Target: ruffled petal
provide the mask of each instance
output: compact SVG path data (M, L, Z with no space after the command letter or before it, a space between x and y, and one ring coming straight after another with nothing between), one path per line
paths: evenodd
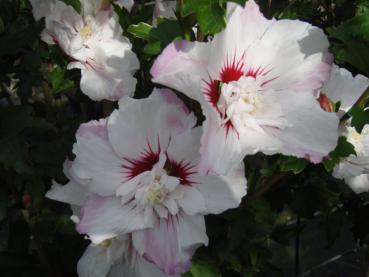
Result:
M81 258L78 262L77 267L78 277L105 277L110 270L111 266L107 261L106 254L106 250L96 245L90 244L85 251Z
M106 120L104 119L99 121L93 121L81 125L77 133L77 141L73 148L73 152L76 156L71 169L72 173L79 178L84 179L89 179L88 187L93 192L103 196L115 195L115 191L121 184L124 177L121 166L122 162L121 158L114 153L108 138L106 124Z
M133 231L151 227L151 225L146 223L142 209L137 208L133 202L126 203L125 205L122 205L120 200L116 197L103 197L96 195L90 195L88 198L81 212L81 219L76 228L79 233L87 234L93 243L97 244L103 241L103 240L112 238L129 233Z
M367 174L361 174L361 175L354 177L350 178L346 178L345 181L350 188L357 194L369 191L369 175Z
M340 110L346 113L354 104L368 87L369 85L369 79L364 76L359 74L354 77L349 71L343 68L339 68L336 64L332 68L331 76L328 82L324 86L321 91L325 94L332 100L335 102L341 101Z
M318 163L336 147L339 135L338 128L339 120L336 114L326 112L322 109L314 96L309 92L302 92L297 94L293 92L283 91L285 92L271 92L279 102L289 125L285 128L280 129L267 127L266 130L277 137L283 144L282 148L275 152L292 156L309 159L312 163Z
M185 214L181 214L176 217L171 216L166 219L158 219L155 228L134 232L132 236L134 246L140 255L150 262L155 264L163 271L168 274L177 274L185 272L189 270L191 266L190 259L196 249L202 244L207 244L208 241L205 230L205 225L203 216L189 216Z
M206 209L206 214L218 214L228 209L234 208L238 207L241 202L242 197L246 195L247 181L245 177L245 172L243 163L240 163L235 169L231 170L227 176L218 176L212 175L197 177L195 182L196 182L195 188L200 191L205 201Z
M45 196L50 199L78 206L83 206L84 203L87 198L88 194L86 187L82 186L77 183L73 181L68 182L66 185L61 185L53 181L53 184L51 188L46 194Z
M174 93L168 90L161 90L155 89L149 98L137 100L126 98L122 99L119 104L120 108L112 113L108 122L109 137L115 151L123 158L137 160L148 151L157 154L168 147L170 138L190 128L196 124L196 119L192 113L189 113L184 104L176 97Z
M203 80L207 79L208 75L207 71L210 45L205 43L182 41L177 41L168 45L158 57L155 61L150 71L154 82L164 85L177 90L198 101L203 103L204 99L202 93Z

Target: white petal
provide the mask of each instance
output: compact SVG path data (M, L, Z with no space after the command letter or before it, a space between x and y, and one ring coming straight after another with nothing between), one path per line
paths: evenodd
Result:
M182 186L183 195L182 198L181 198L177 200L179 205L186 214L190 215L201 214L205 212L206 212L206 210L205 201L203 196L200 191L196 188L188 186Z
M71 169L71 172L82 179L89 179L91 180L88 186L92 192L99 194L103 196L114 195L116 190L121 184L124 179L124 175L122 173L122 161L114 152L107 136L106 121L101 119L99 122L93 121L81 125L77 133L77 141L73 148L73 152L76 156Z
M157 266L163 271L168 274L176 274L185 272L189 270L191 266L190 259L196 249L202 244L207 244L208 242L205 230L205 224L203 216L189 216L184 214L174 217L170 217L166 220L162 219L158 220L154 228L135 232L132 234L133 244L138 253Z
M115 151L122 157L137 160L151 148L152 152L157 153L167 148L170 137L182 132L196 124L196 120L193 114L189 112L183 103L176 97L174 93L167 90L154 90L149 98L137 100L126 98L122 99L119 104L119 110L113 112L108 121L109 137Z
M228 209L234 208L238 207L241 202L242 197L246 195L247 182L244 176L245 175L243 163L240 163L237 167L230 172L227 176L217 176L213 175L203 176L197 177L196 186L195 186L202 194L206 207L206 214L210 213L213 214L218 214Z
M359 194L359 193L368 192L369 190L369 175L367 174L363 174L358 176L350 178L346 178L345 181L350 188L356 193Z
M106 239L112 238L132 232L132 231L150 227L151 225L145 222L144 214L142 210L136 207L134 203L131 202L125 205L121 205L120 199L113 197L101 197L97 195L92 195L87 200L81 213L81 219L77 226L77 231L80 233L87 234L94 243L97 244Z
M347 112L359 98L368 87L369 85L369 79L362 75L356 75L355 77L347 70L343 68L339 68L337 65L333 65L330 80L325 84L321 91L325 94L332 100L335 102L341 101L340 110Z
M202 90L203 79L208 79L207 71L208 61L209 45L205 43L182 41L177 41L168 45L158 57L155 61L150 71L154 82L162 84L179 91L200 102L204 101Z
M108 273L110 269L111 265L107 263L107 257L106 250L96 245L90 244L79 261L77 266L77 270L79 277L105 277Z
M86 188L73 181L71 181L65 185L60 185L54 181L53 180L53 184L50 190L45 195L47 198L77 206L83 206L84 203L88 195L88 192Z
M298 93L285 91L283 92L271 92L278 100L282 107L283 112L290 126L281 129L271 128L264 128L269 132L273 134L283 143L283 147L277 152L287 155L304 158L304 157L315 163L319 163L326 156L336 147L338 139L338 128L339 120L336 114L326 112L322 109L314 96L309 92L302 92Z

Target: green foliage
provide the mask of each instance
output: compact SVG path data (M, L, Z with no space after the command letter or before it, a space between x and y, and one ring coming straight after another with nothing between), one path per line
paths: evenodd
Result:
M328 158L322 162L324 166L327 171L331 171L334 167L340 160L342 158L347 157L352 154L356 156L356 153L353 145L346 140L346 138L341 136L342 137L339 137L338 143L336 149L329 154L329 158Z
M217 33L223 30L226 25L225 17L226 11L224 7L220 1L208 0L188 0L184 1L183 10L183 16L187 16L191 14L195 13L202 32L205 34L213 33L211 34Z
M369 111L366 110L366 111L360 109L356 107L353 107L349 112L350 117L351 115L351 125L354 126L357 132L361 133L362 130L365 124L369 124Z

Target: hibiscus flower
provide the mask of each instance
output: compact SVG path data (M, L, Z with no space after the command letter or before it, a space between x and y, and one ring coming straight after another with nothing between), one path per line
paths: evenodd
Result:
M76 156L70 167L69 178L73 181L62 187L54 187L46 196L59 201L59 195L70 194L66 202L73 204L75 198L82 199L82 208L77 220L77 229L79 233L88 235L94 245L129 234L135 251L149 262L155 264L166 274L177 274L190 270L190 259L196 249L201 245L207 245L208 241L205 230L204 215L220 213L227 209L237 207L246 192L246 180L244 176L243 164L238 164L225 176L210 173L205 175L198 170L201 127L196 127L196 118L172 92L167 90L155 90L149 98L138 100L127 98L120 101L118 110L114 111L109 118L82 124L77 133L77 141L73 148L73 152Z
M354 192L359 193L369 191L369 124L365 125L361 133L358 133L354 127L350 126L351 121L350 117L348 120L343 122L340 130L342 135L346 137L348 142L350 142L354 147L356 155L351 154L349 157L343 159L334 169L333 176L344 180ZM340 106L338 114L341 117L348 112L368 87L369 85L369 79L362 75L356 75L354 78L351 73L345 69L334 65L332 71L330 80L326 83L322 89L321 94L329 97L329 99L335 102L340 102Z
M332 57L328 52L328 41L322 30L300 20L268 20L260 13L259 8L253 0L249 0L244 8L234 3L228 3L226 29L206 43L182 41L171 43L156 60L151 70L153 81L175 89L200 102L206 118L200 151L202 152L201 171L204 173L211 170L224 174L233 166L241 161L245 155L254 154L259 151L268 154L280 153L308 159L317 164L336 146L338 135L338 119L336 115L328 113L321 109L314 94L329 77Z
M125 95L132 96L136 85L136 80L133 76L134 72L139 68L139 63L137 57L131 50L132 47L128 39L122 35L122 29L119 24L118 18L108 1L104 0L98 0L94 1L86 0L81 0L81 14L78 14L73 8L58 0L31 0L33 8L33 13L36 20L45 17L45 29L42 33L42 40L49 44L58 44L62 50L72 60L68 65L68 69L77 68L81 69L81 80L80 85L82 92L89 96L93 100L100 100L104 99L113 100L117 100Z

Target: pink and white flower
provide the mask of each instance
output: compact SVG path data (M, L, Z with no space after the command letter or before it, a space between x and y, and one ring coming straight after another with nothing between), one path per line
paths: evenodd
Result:
M117 17L108 1L104 0L81 0L81 6L82 14L78 14L73 8L58 0L31 0L33 8L33 13L36 20L45 17L45 29L42 34L42 40L49 44L58 44L64 53L72 60L68 65L68 69L77 68L81 69L81 80L80 84L82 92L89 96L92 100L100 100L104 99L113 100L117 100L125 95L132 96L136 85L136 80L133 76L134 72L139 68L139 63L137 57L131 50L132 47L128 39L122 35L122 30Z
M350 119L341 125L341 134L347 138L347 141L351 143L355 148L356 154L343 159L334 169L333 176L344 180L354 192L359 193L369 191L369 124L365 125L361 133L358 133L355 128L350 126ZM326 94L333 102L340 102L340 109L338 113L340 117L350 110L351 108L369 86L369 79L362 75L356 75L354 78L351 73L345 69L334 65L332 69L331 78L324 86L321 93Z
M214 36L213 40L205 43L183 41L171 43L156 60L151 70L154 82L169 86L200 102L206 118L202 140L201 152L203 156L201 171L213 170L222 174L241 161L245 155L260 151L267 154L281 153L287 155L307 158L317 164L336 146L338 135L338 119L336 115L327 113L321 109L314 95L314 91L320 88L329 77L331 65L331 56L328 52L328 41L322 30L297 20L267 20L260 12L254 0L249 0L244 8L229 2L227 12L227 26L224 31Z
M83 203L77 226L78 232L88 235L94 244L98 244L108 239L118 238L123 235L130 234L133 246L139 255L157 266L167 274L178 274L189 270L191 256L200 245L207 245L208 241L205 230L204 215L211 213L218 214L227 209L237 207L246 192L246 180L244 176L243 164L239 164L231 170L227 176L200 173L198 167L200 159L199 151L201 134L201 127L196 127L196 118L174 94L167 90L155 90L149 98L137 100L126 98L119 102L119 110L115 110L109 118L81 125L77 133L77 141L72 150L76 157L71 165L69 175L72 181L53 193L49 192L48 197L59 200L57 196L72 190L83 190Z
M91 243L87 248L78 263L77 272L80 277L118 277L122 276L131 277L145 277L149 276L158 277L176 277L173 275L168 275L159 270L156 266L148 262L142 257L137 252L133 247L131 235L124 235L113 239L109 239L97 244ZM50 199L70 204L74 214L71 219L78 223L80 219L80 212L86 200L90 196L90 191L83 185L88 183L88 179L79 179L70 172L72 162L66 161L64 168L65 173L70 180L69 183L63 186L55 182L46 195ZM78 183L73 180L78 180Z

